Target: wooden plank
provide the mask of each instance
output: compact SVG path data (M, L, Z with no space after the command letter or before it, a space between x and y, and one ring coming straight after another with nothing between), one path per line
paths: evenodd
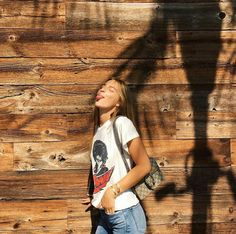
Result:
M31 29L27 30L19 29L14 29L14 31L7 29L0 29L0 40L1 44L0 53L1 57L54 57L71 58L75 57L84 58L126 58L133 59L137 58L141 59L148 58L172 58L181 57L184 61L186 67L186 62L194 60L202 60L196 64L204 68L203 60L205 64L205 69L212 66L211 61L214 65L218 62L221 65L226 64L225 74L230 65L235 66L235 60L234 56L235 44L236 31L191 31L185 32L179 31L175 32L171 31L165 32L157 31L146 32L142 30L126 31L124 29L117 31L108 31L104 30L100 31L95 30L49 30ZM84 59L84 64L88 64L88 60ZM163 60L158 63L162 65ZM63 71L68 70L64 67ZM33 74L38 70L35 69Z
M14 143L14 170L19 171L44 170L78 169L83 169L88 168L89 162L89 143L92 139L85 139L82 141L47 142L33 143L34 142L21 143ZM205 142L202 140L151 140L153 141L145 140L143 141L149 155L155 156L161 166L173 168L178 167L184 167L186 162L189 168L193 166L198 167L222 167L231 165L230 154L230 141L227 139L217 139L213 140L208 140L208 146L212 153L212 157L209 156L205 147ZM198 146L193 154L194 145Z
M163 201L145 200L144 207L148 215L148 220L149 224L155 225L162 224L178 224L191 223L192 214L195 215L194 224L207 222L211 223L222 222L234 222L235 214L231 211L235 209L235 202L231 195L218 195L210 194L203 196L193 196L187 194L180 196L166 197ZM193 209L192 205L193 201L196 202L196 207Z
M228 85L215 85L212 79L213 84L201 85L191 85L187 86L183 85L175 85L176 89L176 110L181 112L186 111L192 111L198 112L211 111L215 112L216 111L232 112L232 106L236 105L236 101L232 98L234 91L230 84ZM197 105L194 104L197 103Z
M11 143L0 143L0 157L1 161L0 166L0 170L1 172L8 171L12 171L13 167L13 144Z
M94 59L90 58L72 59L68 58L66 59L32 58L2 58L0 61L0 85L10 85L14 84L21 85L31 85L42 84L46 85L55 84L99 84L105 81L109 78L116 75L130 84L190 84L212 84L214 80L214 84L230 84L232 77L232 72L233 66L226 63L218 63L217 66L209 60L196 58L184 63L182 62L181 58L157 60L149 59ZM42 51L41 47L38 51ZM211 76L215 73L215 77Z
M191 167L187 166L186 168L162 168L165 178L164 182L160 186L152 195L159 200L163 199L167 196L177 196L183 194L191 194L200 195L212 193L213 194L231 194L233 197L235 193L236 168L232 166L230 167L220 168L215 165L215 168L205 168Z
M39 199L60 199L84 197L86 193L88 170L89 172L89 166L86 170L77 170L43 171L13 172L0 172L0 196L2 200L22 199L26 200Z
M34 143L30 142L24 143L14 143L14 170L21 171L28 170L49 170L72 169L82 169L87 168L90 162L89 157L89 143L92 139L85 138L81 141L53 142L48 143L44 142L40 143Z
M105 30L101 31L93 30L90 31L86 30L51 30L47 29L45 30L35 29L26 30L14 29L14 33L8 29L0 29L0 40L1 44L0 53L2 57L70 57L89 58L131 58L129 57L138 58L164 58L163 48L165 48L165 58L175 57L175 50L176 34L173 32L164 33L160 31L157 35L154 36L150 33L149 35L145 35L143 31L135 30L137 31L122 31L118 32ZM139 47L145 48L143 51L135 52ZM122 53L127 49L127 53ZM168 35L168 41L166 39Z
M236 224L233 220L232 222L227 222L211 223L207 223L207 225L206 226L201 224L199 226L198 224L193 227L192 227L191 223L190 225L178 225L178 232L175 233L178 233L184 234L191 233L191 231L195 231L199 233L203 233L205 232L217 234L228 233L234 233L234 232L236 229ZM152 234L156 234L159 232L155 232Z
M66 229L67 225L67 205L66 201L58 200L50 200L42 201L34 200L32 201L0 201L0 207L1 205L0 214L1 219L0 226L1 232L5 231L5 233L9 233L6 231L13 231L17 230L21 231L23 230L27 230L25 233L29 230L34 231L32 230L56 229L60 228L61 229Z
M191 112L177 112L176 133L177 139L183 139L206 138L235 138L236 134L235 129L236 129L235 114L234 112L219 112L209 112L208 113L202 112L198 112L194 114ZM195 127L198 128L195 133ZM206 115L209 117L206 119Z
M51 113L91 113L93 110L93 105L91 105L94 101L94 96L97 90L97 86L66 85L52 86L27 86L6 86L0 87L0 113L19 114L28 114Z
M94 108L94 98L100 85L77 85L55 85L51 86L47 85L23 86L4 86L0 87L0 113L19 114L65 113L91 113ZM194 105L195 111L233 111L236 104L236 100L233 96L234 89L229 85L191 85L191 89L188 85L144 85L131 85L131 91L136 111L144 109L146 111L155 110L158 112L177 111L193 111L192 105L197 102L199 104L195 106ZM207 106L207 101L209 104L208 109L206 110Z
M76 129L70 129L69 125L71 121L73 122L76 118L72 115L51 114L39 115L14 115L2 114L0 117L0 129L1 141L10 142L20 142L49 141L57 141L66 140L70 134L75 134L77 140L86 132L89 134L91 127L89 124L89 116L85 114L77 116L77 121L79 118L79 123Z
M144 140L144 145L147 150L148 154L155 157L161 166L163 166L166 168L175 168L180 167L184 168L185 164L189 167L222 167L231 165L230 152L230 139L209 139L207 142L203 140L151 140L153 141ZM206 150L206 143L208 148ZM211 156L209 153L210 150Z
M231 152L231 161L233 166L236 166L236 139L232 139L230 140L231 144L230 146Z
M89 165L87 169L73 170L50 170L19 172L0 172L0 196L2 200L22 199L26 200L39 199L65 199L84 198L86 191ZM217 168L194 168L188 167L187 169L183 168L167 168L163 167L163 172L166 180L161 184L157 190L150 195L150 197L155 197L160 200L165 199L166 196L175 196L184 194L207 195L210 193L217 195L225 195L227 194L233 196L236 177L235 167Z
M206 31L196 31L198 32L190 31L177 31L176 36L176 51L177 57L181 57L184 61L188 61L188 58L209 58L209 61L215 61L215 64L223 61L228 61L229 64L235 64L236 35L234 31L229 31L225 32L225 31L219 29L219 31L208 31L206 37ZM207 66L207 61L205 65Z
M32 1L14 1L14 4L8 1L1 1L0 6L2 10L1 12L0 27L3 28L33 28L64 29L65 23L65 3L59 1L47 2L48 1L42 2Z
M96 28L110 30L116 30L125 29L129 30L140 29L144 30L157 28L165 31L166 29L185 30L199 30L206 29L211 30L234 29L232 12L234 12L234 7L229 2L215 3L192 3L188 4L184 3L137 3L133 4L121 3L107 3L83 2L75 3L68 2L66 6L67 7L66 18L66 29L92 29ZM219 14L221 11L225 13L225 15Z

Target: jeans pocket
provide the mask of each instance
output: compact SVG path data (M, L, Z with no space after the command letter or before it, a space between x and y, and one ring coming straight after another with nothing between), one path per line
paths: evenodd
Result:
M141 233L145 233L146 229L146 219L142 206L139 204L135 206L132 209L132 215L137 228L137 232L138 231Z

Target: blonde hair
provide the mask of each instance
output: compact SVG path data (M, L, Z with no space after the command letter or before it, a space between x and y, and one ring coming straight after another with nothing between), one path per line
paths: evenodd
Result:
M118 109L114 112L112 113L111 118L113 118L117 116L118 115L126 116L127 117L135 124L134 114L130 91L128 85L122 80L114 78L111 78L106 81L106 82L110 80L115 80L120 86L121 93L120 94L120 105ZM95 106L94 113L94 134L96 130L96 129L99 125L99 109L96 107Z

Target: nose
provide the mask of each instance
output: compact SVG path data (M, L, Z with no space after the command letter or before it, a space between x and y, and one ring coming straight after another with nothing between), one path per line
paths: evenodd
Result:
M98 93L103 92L105 92L105 86L103 86L99 89Z

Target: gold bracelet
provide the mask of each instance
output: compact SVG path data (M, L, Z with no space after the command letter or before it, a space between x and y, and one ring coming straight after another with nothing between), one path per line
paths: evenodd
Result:
M117 197L117 192L113 186L112 184L111 188L115 198Z
M116 183L117 189L118 191L118 195L121 191L120 184L118 183Z
M111 188L113 192L115 197L117 197L117 196L120 192L120 185L118 183L113 185L112 184Z

